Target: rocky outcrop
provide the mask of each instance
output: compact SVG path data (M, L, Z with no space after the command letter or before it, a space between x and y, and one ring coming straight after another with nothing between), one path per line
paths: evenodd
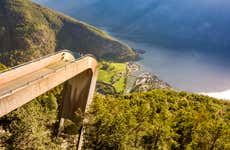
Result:
M99 93L103 95L113 95L117 94L115 87L112 85L104 82L98 81L96 85L96 89L97 93Z
M135 82L131 91L132 92L145 92L155 89L172 89L172 87L167 83L162 80L161 80L155 75L147 72L143 72L145 73L140 74L137 78Z

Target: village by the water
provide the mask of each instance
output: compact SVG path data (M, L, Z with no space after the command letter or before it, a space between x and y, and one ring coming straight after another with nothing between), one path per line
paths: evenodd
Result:
M135 62L130 62L132 61L128 62L127 63L127 81L126 85L127 89L126 88L126 93L142 91L148 91L152 89L160 89L158 88L165 89L171 89L172 87L167 83L161 80L155 75L154 74L143 70L143 67L139 64Z

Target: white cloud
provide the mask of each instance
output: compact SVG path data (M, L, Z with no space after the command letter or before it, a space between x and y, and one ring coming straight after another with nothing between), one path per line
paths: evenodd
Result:
M226 91L219 92L207 93L201 93L202 95L206 95L212 97L220 99L230 100L230 90L226 90Z

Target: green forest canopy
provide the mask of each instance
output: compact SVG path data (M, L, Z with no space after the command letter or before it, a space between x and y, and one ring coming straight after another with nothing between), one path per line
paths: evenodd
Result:
M136 93L127 95L109 96L95 95L94 99L89 112L85 116L89 121L86 125L85 140L85 147L88 149L177 149L198 149L202 150L221 149L230 149L230 102L190 93L182 92L156 90L145 93ZM0 132L1 130L1 125L5 132L0 133L0 146L9 149L62 149L62 144L66 142L66 137L55 137L55 130L57 129L58 117L58 113L57 109L60 105L62 86L59 86L46 94L12 112L6 116L0 119ZM65 125L64 133L77 138L79 127L70 122ZM71 149L75 149L76 143L67 147Z
M230 149L230 103L227 101L223 101L208 97L195 94L189 94L185 92L166 91L160 90L156 90L145 93L138 93L127 95L121 95L117 97L96 95L93 102L90 113L88 114L89 120L85 136L86 140L85 146L90 149L170 149L198 149L202 150L223 149Z

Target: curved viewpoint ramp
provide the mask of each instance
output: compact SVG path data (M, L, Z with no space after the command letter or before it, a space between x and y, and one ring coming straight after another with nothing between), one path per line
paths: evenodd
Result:
M75 111L80 108L83 112L91 102L95 87L97 75L97 62L95 58L89 55L84 56L79 58L75 58L73 54L69 51L61 51L52 55L46 56L42 58L32 61L20 66L18 66L4 72L0 73L0 117L10 112L23 105L44 93L61 84L65 82L64 86L62 112L62 118L71 118Z

